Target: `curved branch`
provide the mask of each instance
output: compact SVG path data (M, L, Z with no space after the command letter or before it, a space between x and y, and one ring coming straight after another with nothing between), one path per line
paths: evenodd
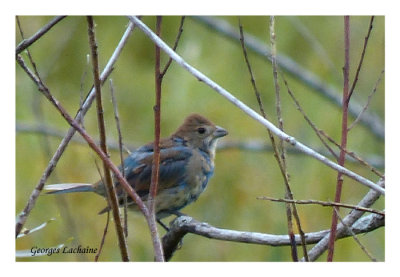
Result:
M288 235L280 235L224 229L215 227L207 223L198 221L189 216L180 216L171 222L169 231L164 236L162 239L165 257L166 260L170 260L177 248L180 242L187 233L190 233L213 239L228 241L275 246L286 246L290 245L290 239ZM361 218L353 224L350 230L356 234L365 233L370 232L378 228L385 226L385 216L373 214ZM329 229L305 234L306 244L315 244L329 234ZM353 236L349 230L345 230L345 231L338 233L338 239ZM295 235L296 243L301 244L301 239L299 235Z

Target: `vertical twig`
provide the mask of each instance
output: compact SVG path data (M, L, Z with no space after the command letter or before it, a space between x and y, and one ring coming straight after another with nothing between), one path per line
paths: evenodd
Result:
M284 131L282 114L281 113L280 88L278 82L278 72L276 44L275 23L275 17L271 15L270 20L270 30L271 52L271 59L273 70L273 75L276 98L276 108L278 120L278 125L280 130ZM307 249L306 247L305 236L301 226L300 218L298 214L297 208L295 203L290 204L286 203L286 210L288 225L288 234L294 237L293 230L292 213L295 218L296 224L301 237L303 253L307 262L308 260ZM284 146L284 142L281 138L279 146L281 155L282 166L285 183L285 198L293 200L293 196L290 185L289 180L287 169L286 160L286 150ZM292 257L294 261L298 261L296 243L295 245L295 241L292 245Z
M343 73L344 77L343 92L342 122L341 149L338 164L344 166L346 154L345 150L347 145L347 136L348 132L347 123L348 119L349 89L349 68L350 58L349 54L350 46L350 20L349 16L345 16L344 19L344 63ZM338 219L335 210L333 210L332 217L331 229L328 247L328 254L327 261L333 261L334 248ZM343 174L340 172L338 172L337 179L336 191L335 196L335 202L341 202L341 194L343 182Z
M96 255L95 256L94 261L97 262L102 252L103 247L105 242L106 235L108 231L108 229L110 218L110 213L111 212L107 211L106 225L105 226L103 233L102 239L100 244L99 249Z
M270 21L269 28L271 48L271 60L273 71L273 79L275 91L275 104L277 115L278 121L278 125L279 129L283 131L283 120L281 114L280 92L280 88L278 83L277 72L276 49L276 45L275 24L275 20L274 16L270 16ZM286 212L287 220L288 233L293 243L291 245L291 253L293 261L298 261L297 248L294 236L292 217L292 211L289 203L285 203ZM279 139L280 160L282 164L283 173L285 181L285 198L291 199L289 186L288 183L289 183L284 150L283 141ZM277 153L279 156L279 151Z
M123 177L125 177L125 169L123 155L123 149L122 132L121 132L119 116L116 98L115 97L114 88L113 83L111 78L110 80L110 88L111 98L114 109L114 115L116 123L116 126L118 134L118 142L119 152L120 156L121 166L120 166ZM127 211L127 193L123 192L123 196L124 218L124 229L125 237L129 236L128 235Z
M149 192L149 196L148 201L149 211L151 219L149 224L154 224L154 231L156 232L153 236L153 244L155 251L155 261L164 261L164 255L162 245L157 230L157 226L155 214L156 201L155 198L157 193L159 178L160 149L160 123L161 101L161 84L162 80L160 74L160 49L156 44L155 49L155 83L156 99L156 103L154 107L155 121L155 130L154 151L152 169L151 182ZM157 15L156 29L156 33L159 37L161 33L161 27L162 17Z
M103 235L99 246L99 250L94 259L95 262L97 262L102 252L102 251L105 241L108 231L109 224L110 218L110 210L108 210L107 213L106 223L103 231ZM100 169L100 168L96 160L94 160L95 165L98 173L100 177L101 182L105 185L105 181ZM106 198L108 205L109 207L110 205L109 198Z
M89 41L91 52L93 73L94 81L94 85L96 90L96 94L97 114L100 137L100 146L102 151L108 156L106 141L106 132L104 122L102 102L101 93L101 85L98 61L97 45L95 33L93 17L88 15L87 19L88 23L88 31ZM110 172L109 168L105 162L103 162L103 167L104 173L105 185L107 190L107 194L112 211L114 221L117 235L119 243L119 247L121 252L121 256L123 261L129 261L129 256L126 242L119 212L119 209L117 197Z

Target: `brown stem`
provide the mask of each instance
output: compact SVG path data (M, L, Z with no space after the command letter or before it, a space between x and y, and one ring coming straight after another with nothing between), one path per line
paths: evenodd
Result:
M94 80L94 86L96 90L96 100L98 124L100 136L100 146L102 151L108 156L106 140L106 133L103 114L104 113L103 108L101 94L101 85L99 69L98 58L97 45L95 33L93 17L88 15L87 19L88 23L88 32L90 48L91 49L92 65ZM107 194L112 212L113 216L120 249L121 255L123 261L129 261L129 255L119 212L119 208L118 201L110 171L106 163L103 160L103 166L105 185L107 190Z
M346 152L342 149L346 149L347 143L347 138L348 130L347 126L348 116L348 108L349 100L348 102L349 88L349 65L350 59L349 55L350 43L350 27L349 16L344 16L344 38L345 60L345 64L343 69L344 79L343 91L342 124L341 151L340 152L338 164L344 167ZM328 254L327 261L332 261L334 252L334 245L336 234L338 219L335 210L333 210L332 217L331 230L328 247ZM341 194L343 182L343 174L339 172L337 176L337 181L335 198L335 202L339 203L341 200Z
M58 16L56 17L55 17L47 24L43 27L31 37L28 39L22 39L24 40L20 43L18 45L16 48L16 55L17 55L23 51L25 49L31 45L45 34L55 25L64 18L67 16Z
M155 252L155 260L160 262L164 261L164 255L162 246L160 238L157 231L157 226L155 214L156 202L155 200L158 188L159 178L160 149L160 123L161 101L161 84L162 80L160 70L160 49L156 44L155 49L155 77L156 103L154 107L155 121L155 130L154 151L151 180L149 197L148 199L149 211L151 219L148 223L154 225L153 229L156 233L152 234L153 241L153 245ZM161 27L162 17L157 15L156 29L156 33L159 37L161 34Z

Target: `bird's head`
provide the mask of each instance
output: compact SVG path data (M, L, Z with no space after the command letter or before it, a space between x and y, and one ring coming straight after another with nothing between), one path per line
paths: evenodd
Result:
M184 121L184 122L177 130L173 135L174 137L178 137L184 140L187 145L194 148L198 148L209 153L213 157L215 153L216 144L218 139L227 135L229 133L224 129L216 125L204 117L198 114L190 114Z

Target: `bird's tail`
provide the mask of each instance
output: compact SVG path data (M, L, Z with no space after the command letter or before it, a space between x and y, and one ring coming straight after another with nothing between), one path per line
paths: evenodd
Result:
M78 183L64 183L60 184L54 184L45 186L45 190L50 191L46 193L48 194L59 194L77 192L95 192L95 188L92 184Z

